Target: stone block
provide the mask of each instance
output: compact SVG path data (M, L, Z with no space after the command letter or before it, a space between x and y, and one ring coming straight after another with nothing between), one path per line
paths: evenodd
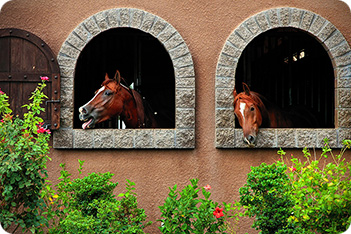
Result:
M234 131L234 139L235 137L234 142L235 148L248 148L248 145L244 143L243 138L243 130L240 128L235 128Z
M175 68L175 72L176 78L186 78L195 77L194 67L193 66L189 66L187 67Z
M139 130L135 130L134 134L134 147L137 148L153 148L154 146L154 135L153 130L149 129L145 129Z
M226 43L225 44L221 53L226 54L237 59L239 59L241 55L242 51L242 50L236 48L229 43L228 42Z
M165 48L168 50L172 50L172 49L177 47L178 46L182 43L184 42L180 34L178 33L174 33L176 34L173 34L171 38L164 43Z
M216 80L216 88L233 88L234 91L235 82L234 78L225 78L217 77Z
M73 104L73 87L64 87L62 88L61 89L61 107L71 107L75 106Z
M232 67L236 67L238 62L239 61L235 58L225 54L221 54L219 58L218 64L224 66Z
M251 17L245 21L244 24L246 24L247 27L253 35L253 36L257 36L261 31L261 30L254 17Z
M232 109L216 109L216 128L234 128L235 123L234 110Z
M132 9L131 12L132 16L131 17L131 21L130 26L134 28L137 28L138 29L141 25L144 13L142 10L136 9Z
M195 78L176 78L175 83L176 81L176 87L179 88L195 88Z
M175 148L175 130L165 129L156 129L154 130L155 138L155 148L164 148L162 149L171 148Z
M75 129L74 132L73 148L81 149L82 148L93 148L93 136L94 130L90 129L86 130L80 129Z
M164 30L159 34L157 38L163 43L164 43L176 33L176 29L172 26L168 24Z
M190 53L188 48L185 43L181 43L181 44L169 51L169 54L172 59L175 59L183 56L189 53Z
M340 88L338 89L337 90L337 106L340 108L351 108L351 92L349 88ZM350 117L351 119L351 116Z
M268 30L269 28L270 30L270 26L265 12L263 12L259 13L256 17L256 20L258 24L260 27L260 28L263 32Z
M79 25L75 28L73 32L79 36L79 38L80 38L86 43L91 39L91 35L90 34L82 24Z
M119 23L119 27L129 27L130 21L130 10L127 8L121 8L123 9L119 9L119 17L120 21Z
M340 128L338 132L338 147L341 148L343 147L343 140L347 139L350 140L351 138L351 129L349 128Z
M140 28L141 30L145 32L149 32L149 31L153 24L155 19L155 15L151 14L146 12L144 15Z
M70 108L61 108L61 112L60 125L61 128L69 128L73 126L73 108L69 107Z
M77 60L66 56L59 55L57 56L57 60L58 62L60 67L66 67L73 68L74 70L76 63Z
M62 77L61 75L61 88L64 87L66 87L73 88L73 77Z
M195 128L195 110L193 109L187 109L177 108L176 111L176 128Z
M295 148L296 146L296 134L295 129L283 129L280 128L276 129L277 139L277 147L291 148Z
M235 30L236 33L247 42L248 42L255 36L248 30L249 29L245 27L243 23L239 28Z
M137 130L129 129L121 129L119 130L115 130L113 131L114 137L114 147L117 148L134 148L134 131L138 131Z
M351 77L341 77L343 78L338 78L337 81L337 87L340 88L351 88Z
M106 11L101 11L103 12L100 12L96 14L95 13L95 17L97 24L101 31L104 31L110 28L109 24L108 24L106 15Z
M106 11L106 17L110 28L117 28L119 26L118 17L118 13L117 9L110 9Z
M240 37L235 31L234 33L233 33L229 36L228 41L233 44L236 48L243 50L246 47L247 43L248 42L244 42L246 41Z
M301 19L303 12L302 10L294 8L292 8L291 11L291 15L290 26L297 28L299 28Z
M94 16L92 16L90 17L83 22L83 23L88 31L92 36L94 36L98 35L101 31L96 22L96 20Z
M234 79L235 77L235 69L233 67L229 67L223 66L218 64L216 72L216 76L219 77L224 77Z
M328 45L329 48L333 48L330 50L330 54L331 53L333 57L338 57L343 55L349 52L350 52L350 47L346 41L345 41L339 45L334 47L335 46L332 46ZM327 40L326 44L327 46L327 43L331 38ZM343 36L342 39L343 40L344 40Z
M337 133L336 129L320 129L315 131L317 131L317 148L322 148L324 145L324 140L325 138L329 139L329 146L333 148L337 147L337 142L338 144L337 137Z
M312 34L316 35L322 28L326 21L327 20L322 17L318 15L315 15L314 19L309 30Z
M183 67L191 65L193 65L193 63L192 58L190 53L187 54L181 57L176 58L178 59L173 59L172 61L174 66L177 67Z
M318 146L317 145L317 132L313 129L296 129L297 145L298 148L302 148L307 147L309 148Z
M300 26L300 28L305 30L308 31L311 25L313 19L315 15L315 14L309 11L304 11L304 14L303 14Z
M114 130L112 129L96 129L94 132L94 137L93 135L94 141L93 139L94 144L93 148L113 148L114 144L114 133L113 135Z
M235 146L235 135L234 128L220 128L216 129L216 147L219 148L231 148Z
M75 69L70 67L61 67L60 70L61 77L74 77L74 75Z
M276 28L280 26L278 14L277 9L271 9L267 11L268 20L269 20L271 27Z
M268 148L277 147L276 133L275 129L260 129L260 130L257 136L257 147L263 147Z
M336 29L333 24L328 21L327 21L325 26L322 29L317 35L317 36L320 40L324 42L327 38L328 39L331 35Z
M184 148L182 149L188 148L190 149L195 148L195 130L193 129L176 129L176 148Z
M337 115L338 127L349 128L351 128L351 117L350 119L351 113L351 109L346 109L342 108L344 109L340 109L337 111Z
M80 53L81 52L77 49L73 47L67 43L64 43L61 48L60 50L60 54L62 57L62 54L69 57L74 59L78 59L78 57Z
M62 148L63 149L69 149L73 148L73 133L72 129L66 129L68 130L62 129L60 129L53 132L53 148L58 149Z
M67 42L74 47L81 51L85 45L87 43L84 41L79 37L77 35L73 33L71 33L66 40L66 42Z
M194 108L195 106L195 89L189 88L177 88L176 91L176 108Z
M289 26L290 22L290 8L280 8L279 10L280 18L280 22L281 26L285 27Z
M152 26L152 27L149 32L155 37L156 37L164 30L167 25L167 24L168 23L161 18L157 18L155 23Z
M346 42L345 38L343 36L340 32L339 30L335 30L333 34L324 42L327 47L329 48L333 48L338 45L342 43L342 42ZM342 53L342 47L340 47L338 51L337 49L337 52ZM350 49L345 46L344 45L344 50ZM341 53L340 55L342 55Z
M347 66L351 65L351 52L348 53L334 59L334 62L337 67L340 67Z
M233 105L233 88L216 88L216 108L231 108Z

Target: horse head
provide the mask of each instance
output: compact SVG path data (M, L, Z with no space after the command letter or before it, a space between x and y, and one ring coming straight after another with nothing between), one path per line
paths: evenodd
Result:
M258 132L263 120L263 113L261 112L264 108L264 104L256 93L251 91L247 85L247 84L243 83L243 89L244 91L238 94L237 93L235 87L233 92L234 98L234 113L239 123L243 130L243 139L244 143L250 147L254 147L257 139Z
M93 128L97 124L104 121L109 119L115 116L121 115L127 100L128 96L130 96L129 92L125 90L129 90L121 83L121 77L118 69L113 79L110 79L107 73L106 73L104 82L102 83L101 88L96 91L94 97L88 102L84 105L79 108L79 116L80 120L84 122L82 126L83 129L89 128Z

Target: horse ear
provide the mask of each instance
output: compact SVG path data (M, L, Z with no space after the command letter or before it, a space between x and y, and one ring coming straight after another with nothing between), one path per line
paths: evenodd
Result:
M105 80L109 80L109 77L107 72L105 75Z
M247 84L243 82L242 85L243 83L243 89L245 93L245 94L249 96L250 94L250 90Z
M236 88L234 86L233 95L234 99L237 95Z
M119 85L121 79L120 74L120 73L117 69L114 77L114 81L115 79Z

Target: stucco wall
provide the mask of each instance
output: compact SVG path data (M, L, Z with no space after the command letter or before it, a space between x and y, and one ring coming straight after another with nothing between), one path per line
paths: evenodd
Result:
M307 10L320 15L332 23L351 44L351 13L346 4L337 0L298 0L294 1L286 0L259 0L255 1L239 0L234 1L226 0L205 1L197 0L179 1L159 0L119 1L105 0L101 1L67 0L54 1L36 0L13 0L4 5L0 14L0 28L14 27L30 31L44 40L57 55L63 43L76 26L92 15L104 10L123 7L140 9L149 12L162 18L171 24L181 35L189 48L194 63L196 79L196 127L195 131L196 147L192 150L51 150L51 161L48 168L50 179L54 181L59 175L59 163L66 163L68 169L75 175L77 171L78 164L77 159L85 160L84 173L109 171L115 174L113 179L120 183L118 193L123 187L126 178L136 182L140 205L145 209L150 220L156 220L159 216L159 207L168 194L168 188L176 183L181 187L189 183L189 178L200 178L200 185L210 184L212 188L212 198L217 201L224 201L228 202L238 198L238 190L244 183L251 166L256 166L264 162L270 163L277 159L276 149L215 149L215 77L217 61L225 42L234 29L249 17L271 8L284 7L294 7ZM250 227L251 221L247 221L240 223L240 233L255 233ZM300 150L287 149L288 154L292 153L296 155L300 154ZM153 225L148 231L152 233L157 233L157 226Z

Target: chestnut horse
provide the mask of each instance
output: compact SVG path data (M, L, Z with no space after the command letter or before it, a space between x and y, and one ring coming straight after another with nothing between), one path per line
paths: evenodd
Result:
M250 147L254 147L257 139L257 135L260 127L265 128L288 128L293 127L293 123L288 114L284 113L277 107L261 95L257 93L250 90L247 84L243 83L243 89L244 91L238 94L237 93L235 87L233 92L234 98L234 113L238 120L240 125L243 130L243 141Z
M100 89L95 92L95 96L86 104L79 108L79 119L84 122L82 126L83 129L90 128L94 128L96 124L107 120L116 116L120 116L127 128L153 128L157 127L157 124L150 107L137 91L134 90L127 87L121 83L121 77L118 69L113 79L110 79L107 73L106 73L104 82L102 84Z

